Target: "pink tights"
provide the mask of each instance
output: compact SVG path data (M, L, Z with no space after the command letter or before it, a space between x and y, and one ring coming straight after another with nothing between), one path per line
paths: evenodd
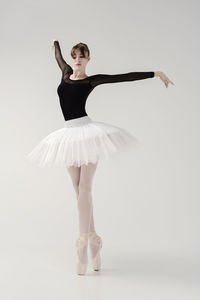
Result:
M83 165L80 167L71 166L67 168L70 175L76 193L78 210L79 216L79 231L80 235L85 233L87 234L92 231L95 231L93 213L93 205L91 189L92 191L92 184L93 178L98 164L89 163L88 165ZM78 250L80 260L84 263L87 261L87 246ZM96 253L97 253L98 247L92 244L90 247L92 257L95 257Z
M97 162L96 164L90 163L87 164L89 165L82 165L79 167L71 166L67 168L71 178L75 192L76 192L77 202L79 217L79 234L88 233L92 231L95 231L93 213L92 189L92 184L95 172L97 167Z

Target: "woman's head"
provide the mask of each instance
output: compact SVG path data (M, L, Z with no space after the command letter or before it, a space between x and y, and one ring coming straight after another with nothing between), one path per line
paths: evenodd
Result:
M84 71L85 68L87 64L90 59L90 51L87 45L83 43L80 42L74 46L73 47L71 51L72 62L73 64L74 69Z

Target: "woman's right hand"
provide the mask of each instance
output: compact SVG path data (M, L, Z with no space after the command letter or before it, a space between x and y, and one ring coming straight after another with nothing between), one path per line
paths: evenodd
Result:
M52 43L52 50L53 50L55 45L54 44L55 41L57 41L55 38Z

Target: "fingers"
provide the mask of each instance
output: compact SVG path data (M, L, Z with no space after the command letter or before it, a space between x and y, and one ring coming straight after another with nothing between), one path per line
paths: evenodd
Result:
M171 83L173 85L175 84L170 80L168 78L167 84Z
M173 86L175 84L170 80L169 79L163 72L162 73L161 71L159 76L160 78L164 83L167 89L169 84L170 82Z
M58 40L54 39L53 38L52 45L52 49L54 49L54 45L55 47L54 42Z
M173 86L175 84L170 80L169 79L165 74L163 80L163 81L165 84L165 85L167 89L170 82Z

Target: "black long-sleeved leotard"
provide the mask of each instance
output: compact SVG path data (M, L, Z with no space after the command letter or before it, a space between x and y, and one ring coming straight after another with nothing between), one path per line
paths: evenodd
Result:
M87 116L85 109L86 101L88 96L95 87L101 84L110 83L139 80L154 77L154 71L146 72L131 72L127 73L110 75L106 74L98 74L89 76L83 79L73 80L69 78L73 71L70 65L66 63L62 56L60 46L58 41L54 41L55 51L55 56L59 66L62 71L62 77L61 82L57 88L57 92L59 96L61 109L65 120L75 119L80 117Z

